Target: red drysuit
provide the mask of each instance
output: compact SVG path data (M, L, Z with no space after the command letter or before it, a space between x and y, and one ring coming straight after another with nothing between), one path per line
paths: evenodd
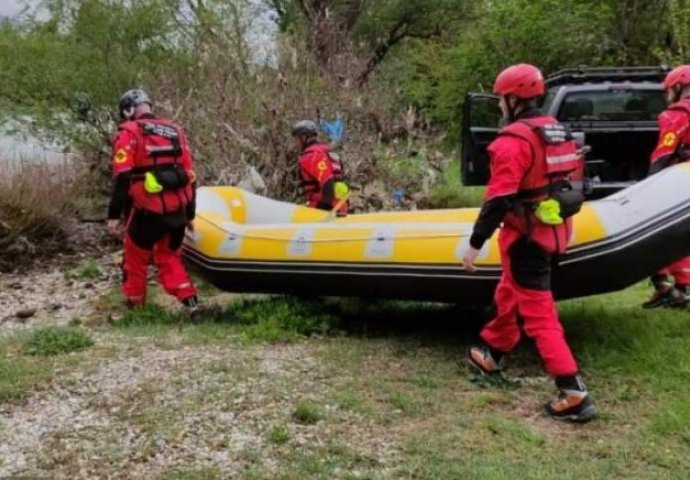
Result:
M655 173L678 162L690 160L690 103L690 99L685 99L672 105L658 116L659 129L659 142L651 157L650 173ZM674 263L658 273L662 275L672 275L677 285L690 285L690 257L686 257Z
M534 340L547 371L554 376L568 376L577 374L578 367L566 341L563 328L559 320L551 290L551 270L553 254L564 253L571 231L571 219L566 219L562 225L552 226L540 222L528 206L547 197L550 167L547 163L546 146L534 128L558 124L555 119L543 115L537 110L532 110L502 130L497 138L488 148L491 161L491 173L484 204L470 243L476 248L480 246L476 239L488 239L498 222L503 221L499 242L503 272L495 294L497 316L481 331L481 337L492 348L507 353L515 347L521 337L518 316L522 318L524 331ZM549 163L575 169L581 167L582 162L573 141L569 140L559 144L560 151L549 157ZM488 229L482 224L493 224ZM492 216L497 220L487 220Z
M191 155L183 130L172 122L146 114L139 119L122 123L113 141L113 170L117 181L109 211L108 219L119 219L124 212L127 219L124 243L123 274L122 292L131 306L143 305L146 298L148 266L152 259L158 268L158 279L168 293L183 301L196 295L196 290L182 263L181 250L186 224L194 218L194 178ZM164 188L156 194L146 190L145 183L147 173L152 173Z

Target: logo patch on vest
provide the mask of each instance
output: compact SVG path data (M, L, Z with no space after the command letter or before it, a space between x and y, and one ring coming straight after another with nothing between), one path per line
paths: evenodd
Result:
M125 163L128 157L127 151L124 149L119 149L116 153L114 157L114 160L116 164L120 164Z
M676 134L674 132L670 132L666 134L663 136L660 146L663 147L674 147L676 143L678 138Z

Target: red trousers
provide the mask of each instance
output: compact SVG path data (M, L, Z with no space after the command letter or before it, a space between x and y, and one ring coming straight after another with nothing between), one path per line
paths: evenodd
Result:
M142 215L135 213L130 221L124 243L124 254L122 267L124 276L122 288L124 297L133 305L143 305L146 299L148 267L152 259L158 270L158 280L168 294L175 296L181 301L194 296L197 292L182 262L181 242L184 235L184 227L169 229L162 223L158 217Z
M676 284L685 285L690 284L690 257L686 257L674 263L665 269L661 270L658 274L665 275L669 275L673 276Z
M527 242L524 236L517 231L509 228L502 228L499 239L503 272L495 293L495 300L497 315L481 332L482 339L492 348L508 353L514 349L521 337L521 330L518 321L518 315L524 320L523 327L526 334L535 340L536 346L548 373L554 376L567 376L577 374L578 367L565 338L564 330L559 320L550 285L551 254L531 242Z

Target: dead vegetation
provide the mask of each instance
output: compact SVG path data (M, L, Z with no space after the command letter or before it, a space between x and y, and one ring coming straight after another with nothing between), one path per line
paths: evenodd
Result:
M15 166L11 164L5 167L5 172L0 178L0 271L9 269L22 264L38 253L49 254L61 250L66 243L65 221L73 217L74 211L71 193L74 176L72 168L42 164L21 163Z

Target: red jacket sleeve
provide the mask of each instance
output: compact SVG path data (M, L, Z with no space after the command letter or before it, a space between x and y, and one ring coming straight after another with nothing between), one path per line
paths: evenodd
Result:
M689 127L690 129L688 115L681 111L675 110L666 110L660 114L658 118L659 130L659 141L651 157L651 163L654 164L660 161L666 163L661 168L668 166L668 163L676 151L681 141L687 134Z
M491 177L485 195L485 199L473 229L469 242L474 249L481 249L486 240L491 237L503 220L506 214L514 208L517 194L523 178L533 163L531 148L525 140L507 136L500 136L487 148L491 159Z
M487 149L491 160L490 166L491 174L485 196L485 200L516 194L523 178L533 163L531 148L526 140L504 135L497 138Z
M324 184L334 176L331 163L324 152L317 151L313 151L302 155L299 161L299 166L302 172L308 177L318 182L320 190Z

